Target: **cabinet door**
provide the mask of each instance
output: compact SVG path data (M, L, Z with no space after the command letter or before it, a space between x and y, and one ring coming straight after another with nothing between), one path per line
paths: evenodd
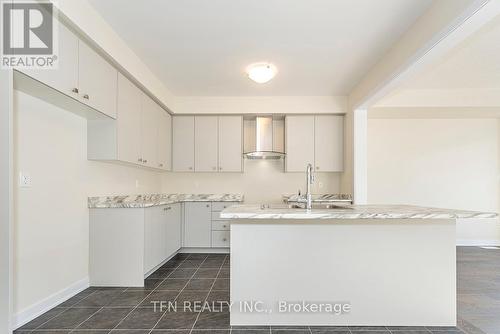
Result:
M141 103L142 93L137 87L121 74L118 75L117 122L117 144L118 160L134 163L142 164L141 147Z
M286 156L285 160L287 172L304 172L308 163L314 166L314 116L292 116L286 116L285 122L286 142L285 141Z
M166 207L167 234L166 237L166 258L170 257L177 251L181 248L181 217L180 204L174 204Z
M172 119L173 129L172 127L173 135L173 171L194 171L194 142L195 138L194 129L194 116L174 116Z
M141 127L141 150L142 162L145 166L157 168L158 166L158 141L157 143L158 135L158 123L160 115L160 112L155 102L149 97L146 94L142 93Z
M184 247L211 247L211 207L210 203L202 202L189 202L185 203L184 222Z
M113 118L116 118L117 86L117 70L112 66L103 58L82 41L79 41L79 92L82 102L103 113Z
M159 117L158 122L158 154L157 152L158 160L158 167L164 170L171 170L171 149L172 145L171 118L170 114L157 105Z
M242 133L243 121L241 116L221 116L218 118L219 130L218 147L219 171L224 172L243 172L242 159L242 139L243 131Z
M327 115L319 115L315 117L315 170L319 172L339 172L343 170L343 116Z
M167 238L167 224L165 210L165 206L158 206L145 209L144 216L144 223L145 235L144 245L145 249L144 252L144 272L147 273L160 264L166 258L167 250L166 242Z
M79 97L78 93L73 91L78 88L78 39L67 27L60 23L58 23L58 33L59 37L58 50L58 68L54 70L38 69L39 70L21 69L24 73L65 94L78 99Z
M217 149L218 127L217 116L195 116L195 171L200 172L217 172Z

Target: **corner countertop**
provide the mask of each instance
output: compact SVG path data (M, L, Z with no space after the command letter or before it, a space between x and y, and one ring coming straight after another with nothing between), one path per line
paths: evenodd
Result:
M265 219L269 220L290 219L304 220L311 219L455 219L478 218L494 218L499 217L497 213L454 210L406 205L348 205L341 208L327 209L313 209L309 211L302 209L290 208L286 205L279 205L262 208L260 205L234 205L222 211L220 215L221 218L237 220L240 219Z
M245 197L241 194L143 194L141 195L104 196L102 197L88 197L88 208L94 209L107 208L144 208L163 205L185 202L242 202Z

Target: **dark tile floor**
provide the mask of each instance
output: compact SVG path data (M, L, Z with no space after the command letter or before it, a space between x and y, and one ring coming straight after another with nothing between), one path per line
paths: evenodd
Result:
M89 288L32 321L15 331L16 334L32 333L45 334L194 334L372 334L452 334L467 333L471 334L492 333L500 333L500 250L487 250L473 247L457 248L458 292L458 310L459 320L458 327L441 328L425 327L287 327L230 327L229 322L229 312L225 302L229 302L229 255L219 254L179 254L146 279L144 288ZM174 311L155 312L153 301L177 301L180 306L179 301L210 301L217 302L211 311L195 312L182 312L182 308Z

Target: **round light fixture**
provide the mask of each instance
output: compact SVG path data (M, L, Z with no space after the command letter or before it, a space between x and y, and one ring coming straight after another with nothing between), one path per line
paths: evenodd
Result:
M270 63L256 63L248 66L247 71L248 77L252 80L258 83L265 83L271 80L275 76L277 72L277 67Z

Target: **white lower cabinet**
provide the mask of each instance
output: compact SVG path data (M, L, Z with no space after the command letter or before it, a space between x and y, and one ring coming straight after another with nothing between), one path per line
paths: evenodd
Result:
M227 248L230 244L230 220L220 219L220 211L234 204L230 202L187 202L144 208L120 208L90 209L89 213L90 233L90 286L121 286L142 287L144 283L144 278L155 270L168 259L178 252L182 248Z
M184 240L183 247L192 248L224 248L229 247L230 220L225 220L220 218L220 211L230 206L236 204L231 202L213 202L189 203L184 203Z
M181 246L181 225L182 227L180 204L174 204L147 208L127 208L91 209L89 213L90 229L90 286L132 286L142 287L144 283L144 278L179 250Z
M188 202L184 204L184 240L183 247L211 247L211 202Z

